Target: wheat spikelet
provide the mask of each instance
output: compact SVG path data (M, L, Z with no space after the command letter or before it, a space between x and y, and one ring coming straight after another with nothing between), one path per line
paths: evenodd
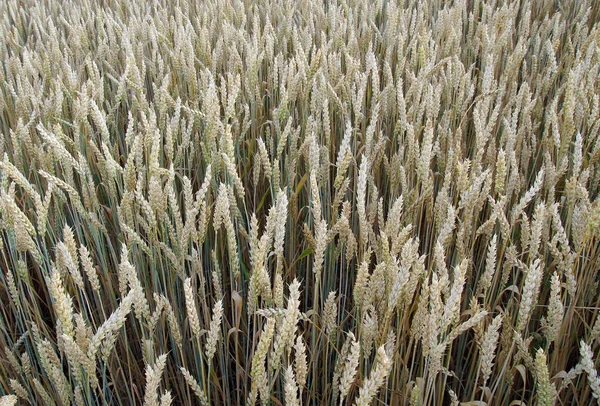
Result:
M549 340L554 341L559 337L564 315L564 307L561 298L561 284L560 279L557 273L554 273L551 279L551 289L547 316L548 326Z
M11 388L18 397L24 400L28 400L29 397L26 390L25 389L18 381L14 379L10 379L10 386Z
M184 282L185 299L186 303L188 317L192 332L195 337L199 336L200 332L200 323L195 303L194 294L191 282L191 278L187 278Z
M478 286L478 291L485 293L491 286L493 277L495 273L496 269L497 245L497 236L495 233L489 244L486 259L486 266L484 274L480 280Z
M441 330L444 330L455 322L460 317L460 303L462 294L464 287L468 263L465 259L455 270L454 275L454 279L450 295L446 300L441 321Z
M369 167L369 163L367 158L363 156L360 166L359 172L357 192L357 201L356 205L360 223L360 239L362 247L366 247L369 236L369 229L366 214L366 205L367 179Z
M21 354L21 358L22 370L25 375L29 375L31 372L31 359L28 353L24 352Z
M367 379L364 382L360 389L358 398L354 404L357 406L363 406L370 405L373 399L384 383L392 368L392 363L385 351L384 347L382 345L377 351L377 363Z
M18 400L17 396L13 395L6 395L1 397L0 398L0 405L3 406L13 406L17 404Z
M234 278L238 279L239 273L239 264L237 258L237 254L238 250L235 235L235 230L231 216L228 189L225 184L221 183L218 194L216 204L213 221L213 225L216 232L224 224L227 233L228 249L230 260L230 264Z
M82 276L78 268L78 264L76 261L77 257L73 257L70 248L64 243L61 242L57 244L57 264L59 267L68 271L76 285L82 290L86 289L85 288Z
M147 365L146 370L146 384L144 400L144 406L159 406L158 389L163 372L166 365L167 358L167 354L162 354L164 355L160 355L153 366Z
M276 273L274 279L273 293L272 293L274 305L278 308L283 308L283 296L284 292L283 279L281 275Z
M182 367L180 367L181 372L185 380L192 390L198 399L201 405L205 406L209 405L208 399L207 399L205 394L198 383L188 370Z
M133 304L136 317L141 321L149 319L150 315L149 305L145 295L144 289L138 277L138 273L134 267L128 260L129 252L127 247L124 243L121 248L121 262L119 266L119 283L123 285L121 288L121 292L125 292L127 285L131 291L127 295L133 295Z
M289 294L287 306L282 322L278 330L274 341L273 350L270 356L271 363L271 367L274 371L278 368L282 361L283 356L293 344L293 338L295 334L296 326L299 316L299 312L298 308L300 304L300 297L299 282L295 279L289 287Z
M208 365L212 365L212 360L217 349L217 344L221 336L221 326L223 311L222 301L221 300L214 304L213 310L213 314L211 322L207 340L205 346L205 353Z
M528 268L523 288L517 323L517 331L522 331L526 328L530 318L533 307L537 300L542 280L542 271L540 259L536 259L532 265Z
M283 267L283 255L285 236L285 229L287 217L288 203L287 197L284 192L280 190L277 195L277 204L276 209L277 215L277 219L274 232L274 252L277 258L277 265L276 272L280 273Z
M102 325L98 329L91 339L89 344L88 353L88 357L94 360L102 344L103 348L103 357L107 358L108 354L112 348L116 339L116 333L124 324L127 316L131 310L133 302L133 297L131 293L124 297L118 307Z
M96 269L95 269L89 252L84 245L80 245L79 252L83 269L91 285L93 290L98 294L100 293L100 283Z
M365 291L369 282L370 276L367 262L362 262L359 267L358 272L353 291L354 293L354 301L356 306L360 307L364 306Z
M580 343L580 356L581 358L580 362L583 370L587 373L588 377L588 381L594 397L597 399L600 399L600 378L598 378L597 370L594 365L593 355L590 346L582 340Z
M37 378L33 378L34 385L39 395L42 399L46 405L54 405L56 404L44 387L44 386Z
M40 362L42 366L48 375L48 377L56 389L60 401L64 404L70 404L73 394L72 386L63 372L61 364L53 348L49 341L44 339L43 341L38 341L36 344L41 357Z
M351 340L351 344L350 351L346 359L344 360L343 373L341 374L339 386L340 394L340 403L345 399L355 378L360 357L360 343L355 339L353 334L349 332L349 340Z
M495 352L498 344L499 333L498 331L501 325L503 319L502 315L499 315L494 318L486 331L481 344L481 357L480 366L483 385L485 386L492 373L493 364L495 356Z
M6 281L8 288L8 293L10 294L10 298L12 302L17 308L21 308L21 301L18 289L16 284L15 279L11 271L9 270L6 274Z
M262 404L267 404L269 398L268 378L265 366L265 362L271 341L273 338L275 330L275 319L267 319L267 322L264 327L257 347L253 355L251 368L252 386L257 389L260 394Z
M160 406L170 406L172 402L172 396L170 391L166 391L161 397L160 402Z
M328 336L332 336L335 332L337 325L336 320L338 312L336 300L336 292L330 292L325 302L323 313L323 319L322 321L323 325L323 329Z
M291 365L287 367L285 374L285 404L292 406L300 406L301 404L298 398L298 386L296 383L292 366Z
M551 384L548 370L546 356L542 348L537 350L535 360L535 369L537 381L537 404L545 406L556 404L556 390L554 384Z
M73 339L65 334L63 334L62 339L65 343L64 347L70 362L75 368L77 371L80 364L85 371L89 380L91 386L94 388L98 388L98 382L95 371L96 366L94 360L88 357L81 348L77 345ZM79 382L82 382L82 377L80 375Z
M298 335L294 347L294 354L295 358L294 367L294 371L297 383L301 390L305 386L307 378L308 372L308 363L306 353L306 347L302 335Z
M72 300L63 287L60 274L58 270L54 267L50 279L50 288L51 294L54 300L54 306L59 322L57 326L60 332L65 334L70 337L73 337L74 332L73 317L73 305Z

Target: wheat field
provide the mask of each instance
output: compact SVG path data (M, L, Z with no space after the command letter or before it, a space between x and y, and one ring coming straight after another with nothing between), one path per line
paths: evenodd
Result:
M261 0L130 0L3 0L0 11L0 405L434 405L589 405L598 403L600 354L600 3L593 0Z

